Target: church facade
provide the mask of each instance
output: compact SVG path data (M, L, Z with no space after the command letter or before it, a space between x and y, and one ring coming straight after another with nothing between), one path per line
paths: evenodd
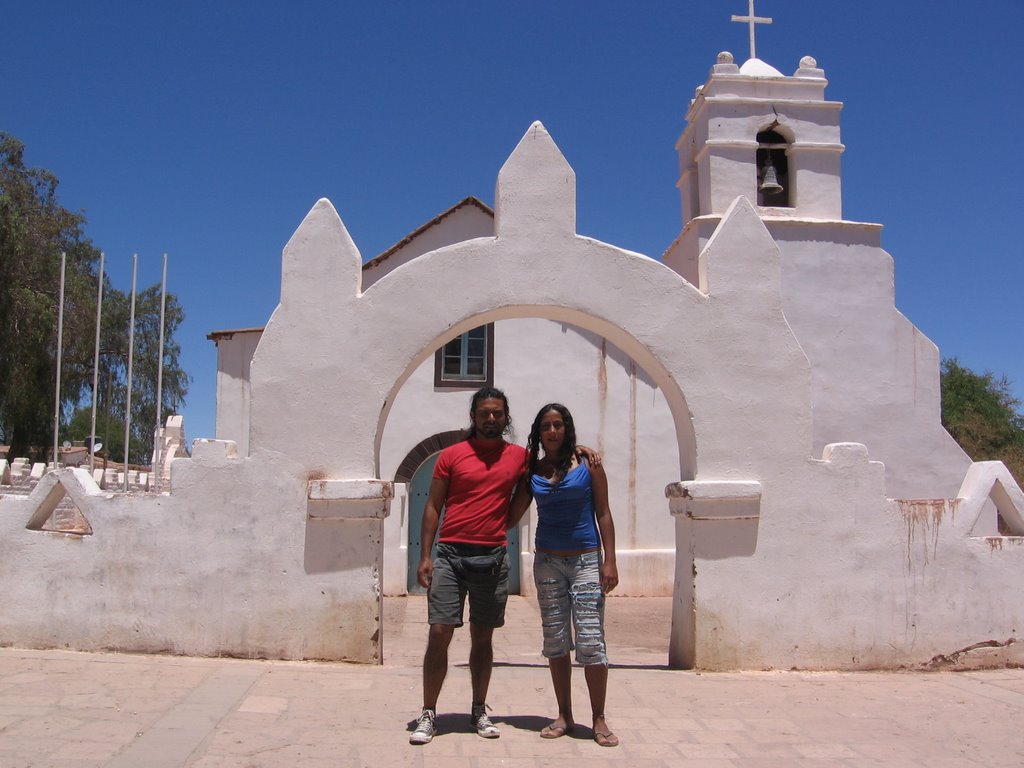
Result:
M612 487L622 595L675 595L673 659L715 666L757 665L744 637L765 635L765 607L804 604L804 623L824 607L841 612L852 574L889 564L856 590L866 608L900 580L920 578L913 550L916 540L938 541L955 524L957 544L990 552L1008 542L1005 567L1019 569L1020 497L993 499L992 486L975 490L970 521L956 520L972 463L940 425L939 350L895 308L893 259L881 246L882 225L842 218L840 103L825 98L825 74L809 56L788 76L756 58L739 65L723 52L691 103L677 148L683 231L658 260L618 251L575 234L573 189L538 189L543 180L572 172L543 128L535 123L499 175L495 215L477 199L464 200L361 268L361 296L367 299L404 279L418 288L401 303L408 314L436 313L444 330L424 345L383 404L387 414L375 443L375 470L396 489L384 530L383 588L391 595L414 591L420 515L438 451L463 436L471 391L486 382L506 390L521 442L538 407L549 401L565 402L575 414L580 440L603 451ZM791 636L785 663L889 665L902 654L825 651L830 642ZM249 375L243 372L218 391L218 437L248 443L249 412L223 393L248 391ZM509 542L519 567L515 587L526 595L532 592L532 511ZM682 294L722 309L701 331L690 321L667 322L663 310ZM601 250L652 274L631 290L623 288L624 274L602 286L596 275ZM565 281L558 299L517 292L515 275L538 276L541 265ZM702 392L665 368L646 333L701 372ZM845 483L867 484L851 497L836 496L802 471L852 473ZM536 209L519 217L506 212L502 189L516 184L532 190L528 195L509 195L507 206L536 197ZM531 241L534 255L517 264L500 245L516 235ZM462 313L449 299L482 288L490 300ZM608 326L609 305L629 314L643 331ZM584 252L577 269L560 269L570 248L555 246L563 237ZM222 332L215 337L220 360L242 358ZM886 622L918 624L891 594L894 612ZM743 593L757 604L746 619L732 616ZM406 334L406 320L396 316L387 338ZM255 328L238 341L253 350L262 331ZM756 599L749 585L766 580L775 586ZM452 270L480 277L459 289ZM770 343L754 339L775 324L780 336ZM718 427L698 399L727 419ZM714 431L714 450L697 434ZM736 648L726 649L723 634L736 635ZM1013 480L1002 474L995 495ZM780 569L777 559L802 565ZM433 289L420 288L428 271ZM876 563L874 549L888 552Z
M825 73L807 56L789 76L754 57L740 65L723 52L691 102L678 150L682 229L660 258L634 253L576 232L576 175L543 125L534 122L498 173L493 210L468 198L367 264L329 200L316 203L283 250L280 302L264 328L218 332L217 439L197 441L191 458L172 461L170 492L149 497L105 496L82 470L59 470L26 500L0 498L0 579L11 585L0 642L47 647L59 637L68 647L381 661L380 594L409 591L422 499L434 457L468 425L469 394L485 381L506 390L520 442L541 404L562 400L575 414L581 440L606 455L623 594L672 594L670 665L708 669L782 668L849 669L928 665L941 658L988 665L1019 660L1024 598L1014 587L1024 573L1024 495L1000 462L972 463L940 425L939 352L894 306L893 259L881 248L881 226L842 218L840 104L825 99ZM43 537L40 526L63 495L71 496L93 531L77 543ZM69 603L47 603L46 594L81 573L99 574L107 589ZM531 517L513 535L520 592L530 592ZM47 579L25 579L25 562Z
M724 53L690 106L687 128L678 143L683 231L659 259L694 287L707 282L700 256L736 197L747 198L778 248L783 312L811 366L812 453L818 457L829 442L863 442L886 468L887 493L898 498L954 497L970 461L939 424L938 351L895 307L892 258L881 248L881 225L843 220L841 201L840 103L825 100L825 73L808 57L789 78L756 58L739 67ZM533 415L544 402L564 402L575 413L580 440L603 451L612 482L612 508L618 523L623 595L670 595L674 585L674 526L666 511L663 480L680 464L671 413L659 388L639 363L605 337L569 323L534 317L517 317L483 325L445 341L411 375L394 399L380 448L380 476L395 483L395 497L386 527L384 587L389 595L414 590L418 527L434 458L467 425L469 394L483 384L501 387L509 396L519 439L524 442ZM472 239L495 237L493 210L470 197L446 211L362 267L362 291L423 254ZM217 438L233 440L247 453L249 424L249 365L263 329L242 329L209 334L218 346ZM524 573L530 573L531 517L512 540ZM499 263L491 280L502 281L507 269ZM678 344L688 344L686 329L678 329ZM615 301L615 295L596 297L597 302ZM529 593L530 579L523 579L519 587ZM585 289L586 273L574 279ZM774 185L764 183L770 167Z

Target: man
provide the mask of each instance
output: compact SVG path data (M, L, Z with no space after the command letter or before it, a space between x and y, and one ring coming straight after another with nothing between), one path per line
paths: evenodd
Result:
M470 412L472 425L466 439L445 449L437 460L423 516L420 561L417 572L418 582L428 590L428 642L423 665L423 708L409 742L413 744L429 744L435 733L436 704L447 672L449 646L456 627L463 625L464 598L469 594L471 647L469 663L472 687L471 722L478 736L497 739L501 734L486 713L486 698L493 663L492 630L503 625L508 592L507 515L512 490L526 470L527 454L524 448L506 442L503 437L511 424L507 398L501 390L485 386L473 395ZM435 559L430 556L442 509L446 510Z

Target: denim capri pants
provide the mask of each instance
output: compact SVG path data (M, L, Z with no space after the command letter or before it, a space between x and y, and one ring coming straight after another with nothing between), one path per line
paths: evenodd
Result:
M534 558L534 576L542 619L543 637L543 655L549 659L565 656L575 648L577 663L584 665L608 665L603 625L605 597L600 581L601 552L597 551L571 556L560 556L537 551Z

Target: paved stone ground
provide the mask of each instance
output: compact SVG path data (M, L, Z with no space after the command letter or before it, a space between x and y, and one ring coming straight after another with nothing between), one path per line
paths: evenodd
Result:
M559 740L540 740L537 733L554 712L548 673L540 654L537 608L526 598L511 599L507 626L496 634L496 663L489 700L502 737L484 741L469 731L468 629L458 631L450 653L451 669L439 706L440 733L429 746L411 747L406 740L420 701L420 664L426 630L423 598L388 598L385 602L385 665L376 666L0 649L0 768L253 768L353 766L429 766L471 768L554 766L578 760L589 768L610 765L707 768L744 767L926 766L930 768L1024 766L1024 670L910 673L696 673L665 668L669 600L618 598L609 603L610 682L607 714L623 745L604 750L592 742L589 727ZM575 674L576 716L585 724L588 710L583 674Z

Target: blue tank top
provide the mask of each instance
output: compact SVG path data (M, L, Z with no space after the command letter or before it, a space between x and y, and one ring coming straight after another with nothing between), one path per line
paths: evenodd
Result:
M535 548L558 551L591 550L600 547L600 542L593 505L590 471L583 462L568 472L556 487L545 478L535 474L531 476L531 487L538 510L538 521L535 540Z

